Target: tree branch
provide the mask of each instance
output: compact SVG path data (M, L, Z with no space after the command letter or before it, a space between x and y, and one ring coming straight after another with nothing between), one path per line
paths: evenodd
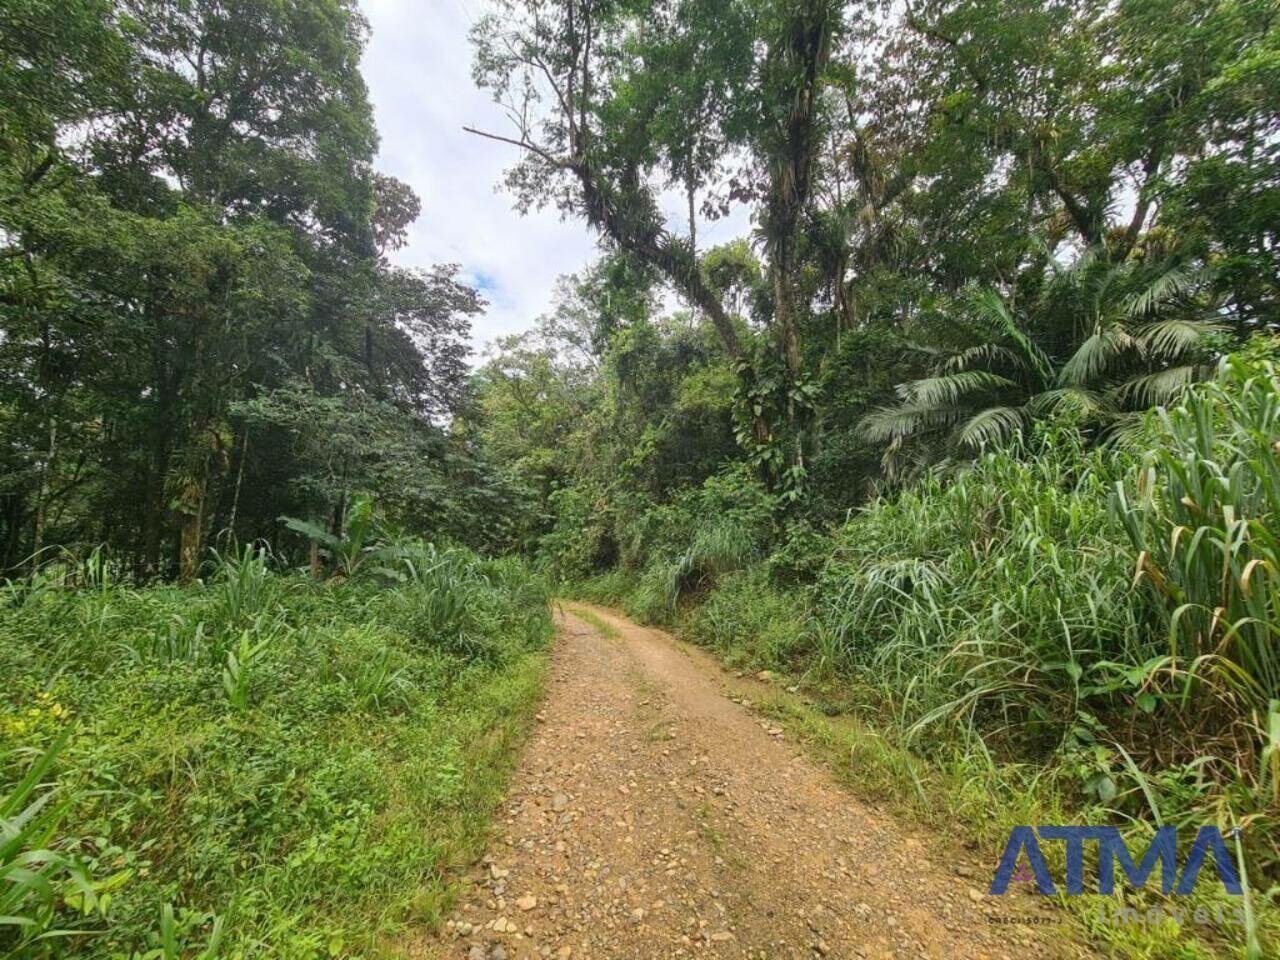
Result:
M558 169L574 169L574 163L570 160L555 157L544 149L529 141L525 138L517 139L502 136L464 125L462 129L466 132L487 139L519 147L536 155Z

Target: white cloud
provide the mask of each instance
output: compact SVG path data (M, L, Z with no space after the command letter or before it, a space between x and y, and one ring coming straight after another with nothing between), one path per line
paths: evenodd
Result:
M460 263L465 280L482 289L490 308L474 322L473 343L478 348L496 336L526 329L550 307L557 276L582 269L596 254L595 240L582 222L562 222L555 211L532 212L523 218L513 209L511 196L497 190L504 170L516 159L516 148L480 139L461 130L464 124L506 133L508 120L472 82L469 28L481 8L472 0L360 0L373 31L362 65L375 111L381 139L377 168L408 183L421 196L423 212L410 232L408 245L394 256L400 265L416 267L448 262Z

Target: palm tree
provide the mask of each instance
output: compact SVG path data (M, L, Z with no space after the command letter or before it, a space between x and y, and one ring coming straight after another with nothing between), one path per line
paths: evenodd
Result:
M1070 268L1053 271L1035 301L1022 313L1003 295L988 287L967 287L928 321L928 334L921 348L936 357L929 376L897 386L899 403L872 411L859 426L864 438L885 444L885 472L896 478L945 458L966 456L1022 432L1038 419L1065 414L1086 426L1111 427L1130 412L1172 400L1190 383L1212 374L1212 344L1224 329L1213 321L1205 271L1169 264L1153 270L1136 261L1113 263L1091 250Z

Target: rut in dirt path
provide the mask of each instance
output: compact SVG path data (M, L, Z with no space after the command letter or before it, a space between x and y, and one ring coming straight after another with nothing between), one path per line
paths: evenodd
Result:
M557 616L559 632L548 695L485 858L439 940L422 946L428 955L486 960L546 957L598 958L739 957L766 958L991 958L1078 956L1059 936L1058 917L1036 902L982 895L989 867L952 863L926 835L862 804L770 726L727 697L733 678L710 656L655 630L641 628L605 609L565 603ZM989 922L989 916L1048 920L1049 927ZM609 626L602 631L574 610Z

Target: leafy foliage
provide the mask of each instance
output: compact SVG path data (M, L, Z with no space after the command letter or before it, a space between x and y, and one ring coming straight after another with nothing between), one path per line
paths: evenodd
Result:
M1176 398L1184 388L1213 369L1207 362L1215 343L1221 343L1222 328L1211 320L1214 305L1195 295L1204 279L1175 265L1150 272L1135 264L1111 265L1099 254L1086 254L1073 267L1053 274L1031 316L1019 317L997 291L987 288L964 290L941 318L932 319L931 344L935 352L933 375L899 385L900 404L870 413L861 424L866 438L886 443L886 467L893 473L903 462L919 464L971 453L1019 434L1040 418L1070 414L1083 428L1112 426L1125 410L1139 410ZM1069 352L1057 355L1052 337L1054 331L1075 331L1075 337L1061 342Z
M467 325L481 303L448 266L417 272L393 268L384 255L399 246L419 207L411 189L371 169L376 133L359 65L365 22L351 0L213 3L166 0L83 0L57 5L23 0L0 13L0 229L0 474L0 569L31 567L51 544L85 552L103 543L139 577L198 575L211 538L286 546L275 518L287 512L329 529L342 521L350 490L372 490L402 525L470 492L472 478L492 473L465 446L449 443L441 423L463 403ZM481 541L499 531L460 524L447 532Z

